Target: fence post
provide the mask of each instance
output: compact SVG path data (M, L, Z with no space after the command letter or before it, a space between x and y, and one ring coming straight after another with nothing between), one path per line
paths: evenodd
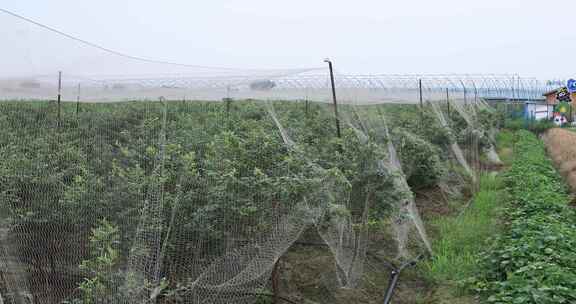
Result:
M450 89L446 88L446 96L447 108L448 118L450 118L450 109L449 94L449 90Z
M79 110L81 89L81 85L79 82L77 89L77 97L76 110L76 114L78 120Z
M61 125L61 83L62 73L63 72L59 71L58 76L58 94L57 99L58 115L57 119L58 119L57 125L58 129Z
M423 101L422 84L422 80L420 77L418 80L419 93L419 97L420 115L420 126L423 127L424 123L423 105Z
M336 92L335 85L332 62L328 59L323 60L328 63L329 67L330 77L332 92L334 111L335 115L335 119L337 135L338 138L341 138L340 124L339 119L337 104Z
M462 80L460 80L460 82L462 86L463 90L464 106L467 106L467 91L466 86Z

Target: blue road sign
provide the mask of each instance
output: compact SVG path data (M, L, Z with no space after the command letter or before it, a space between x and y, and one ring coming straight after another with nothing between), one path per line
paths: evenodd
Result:
M567 82L567 88L570 93L572 93L576 92L576 80L572 79L569 79Z

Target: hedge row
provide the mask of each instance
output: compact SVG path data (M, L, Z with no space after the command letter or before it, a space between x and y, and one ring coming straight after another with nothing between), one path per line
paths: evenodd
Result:
M515 149L515 158L511 167L504 177L511 201L505 208L505 233L495 238L493 243L482 256L484 268L474 282L474 288L485 296L489 303L536 303L540 304L553 303L576 303L576 211L569 205L570 199L563 181L546 154L544 144L534 135L527 131L518 131Z

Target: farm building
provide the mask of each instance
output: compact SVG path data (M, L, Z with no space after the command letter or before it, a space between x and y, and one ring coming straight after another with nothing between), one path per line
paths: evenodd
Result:
M543 94L546 100L546 104L555 104L557 103L556 94L558 90L559 89L554 89L556 90L549 91Z
M547 92L542 95L546 98L545 99L547 104L556 104L562 101L574 103L576 100L576 92L569 93L568 89L566 87L562 87Z
M544 104L540 103L536 103L526 102L524 109L524 119L530 119L539 120L548 119L552 118L554 114L554 105L546 103Z

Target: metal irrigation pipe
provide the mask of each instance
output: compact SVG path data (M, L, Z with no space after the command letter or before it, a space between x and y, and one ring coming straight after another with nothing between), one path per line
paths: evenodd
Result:
M420 78L418 79L419 95L420 113L420 122L422 128L424 124L423 104L423 100L422 85L422 79Z
M332 62L328 59L325 59L324 62L328 63L329 67L331 86L332 94L334 109L335 115L336 129L338 138L341 138L340 124L339 119L337 104L337 100L336 93L334 77L333 70L333 66Z

